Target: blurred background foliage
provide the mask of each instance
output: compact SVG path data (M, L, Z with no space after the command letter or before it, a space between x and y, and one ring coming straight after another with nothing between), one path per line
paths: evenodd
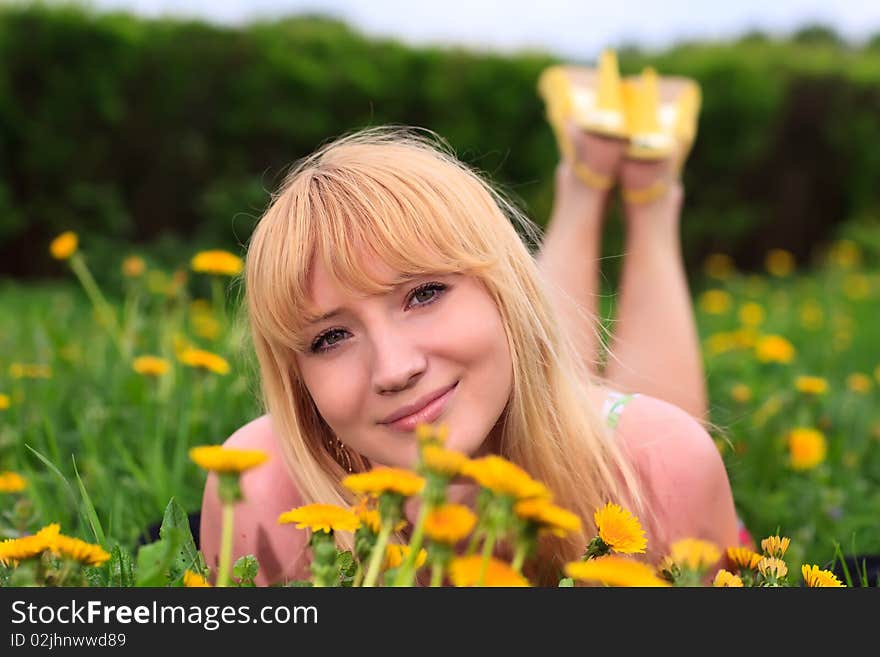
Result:
M448 141L463 160L479 168L515 197L537 223L543 225L551 209L557 150L534 85L542 68L558 61L545 53L525 52L512 56L477 54L462 49L418 48L364 37L341 22L316 16L303 16L230 28L195 21L145 19L122 13L97 13L73 6L18 5L0 10L0 275L29 278L60 275L63 271L45 252L48 241L63 230L75 230L90 247L90 265L99 275L118 266L119 249L135 246L162 262L180 262L196 245L240 251L288 166L330 138L371 124L410 124L432 129ZM685 43L656 54L629 47L619 50L622 73L631 74L650 64L662 74L693 76L704 89L699 135L685 172L686 210L683 232L686 259L692 272L708 252L729 252L741 268L757 267L768 248L784 247L806 264L819 244L843 233L860 231L876 242L880 198L880 35L855 48L822 25L808 25L782 40L753 31L730 43ZM620 225L606 239L620 240Z

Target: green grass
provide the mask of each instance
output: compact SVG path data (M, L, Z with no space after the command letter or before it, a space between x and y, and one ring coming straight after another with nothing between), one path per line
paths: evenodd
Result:
M149 275L128 284L124 299L111 300L121 332L113 340L77 283L27 285L0 281L0 392L12 399L8 409L0 411L0 470L16 470L30 481L24 504L0 509L0 532L6 537L59 521L63 532L111 547L134 548L149 526L160 521L171 497L190 513L199 509L205 475L187 457L190 446L220 442L259 413L256 367L246 347L239 306L234 298L222 303L223 290L195 273L184 285L168 287L168 276ZM791 538L790 563L812 562L827 567L841 554L880 553L880 348L877 303L880 292L880 273L874 268L820 264L816 269L783 277L732 274L722 279L702 278L693 286L698 297L708 288L727 292L728 308L713 313L697 310L710 392L713 434L726 463L740 514L757 540L778 532ZM798 471L790 466L786 435L795 427L819 428L827 439L827 457L814 468ZM175 362L174 352L182 339L227 358L232 368L227 376L198 371ZM768 333L784 336L797 352L790 364L762 363L755 356L753 340ZM156 380L132 371L131 357L146 353L165 356L173 365L170 373ZM797 375L820 375L830 383L827 393L812 399L794 389ZM762 322L745 333L737 311L747 302L759 304L765 313ZM19 377L21 363L50 365L51 378ZM847 387L848 377L857 371L870 377L871 388L860 393ZM189 289L206 290L200 310L193 309ZM737 401L731 394L736 385L749 389L751 399ZM804 306L813 307L813 322L804 321ZM216 335L204 332L214 322Z

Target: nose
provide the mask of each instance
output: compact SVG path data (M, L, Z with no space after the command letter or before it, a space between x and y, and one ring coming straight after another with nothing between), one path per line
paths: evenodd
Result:
M396 331L390 327L385 327L379 336L374 339L373 388L379 394L388 394L414 386L426 369L426 356L403 331Z

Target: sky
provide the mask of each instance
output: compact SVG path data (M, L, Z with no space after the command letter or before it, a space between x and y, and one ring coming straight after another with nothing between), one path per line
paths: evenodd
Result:
M510 52L528 48L576 58L592 58L605 47L634 44L646 49L660 49L684 39L721 39L734 37L756 28L772 34L786 34L807 23L821 22L835 28L844 37L859 42L880 31L880 0L737 0L733 2L668 0L607 0L603 2L581 0L372 0L74 0L101 9L125 9L147 16L175 15L201 18L212 22L235 25L251 20L303 13L320 13L340 18L368 35L392 37L411 44L457 44L480 50Z

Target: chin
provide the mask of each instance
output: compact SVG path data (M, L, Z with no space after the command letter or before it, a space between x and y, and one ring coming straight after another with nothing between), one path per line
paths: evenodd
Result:
M450 428L449 436L445 445L446 449L462 453L469 457L473 457L483 446L485 441L478 436L483 434L471 435Z

